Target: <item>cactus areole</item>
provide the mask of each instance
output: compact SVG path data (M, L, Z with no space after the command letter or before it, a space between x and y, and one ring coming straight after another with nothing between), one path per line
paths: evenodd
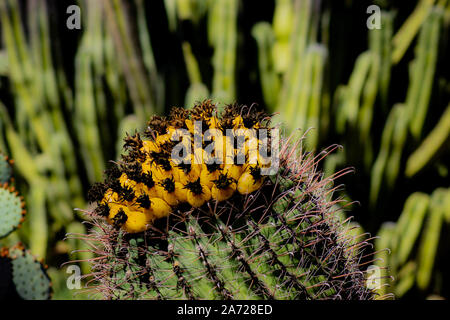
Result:
M175 107L167 118L155 116L149 121L147 131L125 137L124 152L121 159L107 170L105 180L94 185L89 192L89 201L97 204L94 209L88 212L92 226L90 233L82 238L92 244L95 256L91 261L91 288L109 299L374 299L375 293L366 286L363 264L367 243L357 241L346 232L346 227L336 214L338 200L332 200L333 177L325 178L317 169L317 163L331 148L316 157L301 151L301 142L278 137L278 130L271 126L271 117L248 106L227 105L221 113L211 101L205 101L190 110Z

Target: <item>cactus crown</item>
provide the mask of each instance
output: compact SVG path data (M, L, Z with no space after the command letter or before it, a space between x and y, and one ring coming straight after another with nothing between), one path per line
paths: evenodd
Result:
M333 190L333 177L325 178L317 169L318 157L299 151L300 142L283 141L279 155L280 165L277 173L270 176L261 175L264 165L258 152L254 164L250 164L252 145L248 144L244 151L246 160L244 164L224 163L214 167L193 163L189 166L180 167L168 150L168 134L175 128L192 129L192 120L199 120L210 128L225 130L269 128L267 115L250 111L248 107L228 106L219 117L215 107L209 100L189 111L175 108L168 118L152 117L144 135L150 140L141 140L139 133L125 139L127 153L115 167L108 170L104 183L94 185L89 197L99 205L90 215L93 232L82 238L91 243L96 257L92 260L92 288L111 299L371 299L376 296L365 284L363 250L369 243L356 241L346 231L345 226L336 215L336 201L330 200ZM145 182L150 175L156 183L148 186ZM164 168L160 159L170 164L170 169ZM165 187L165 179L170 179L171 189ZM224 144L233 149L235 144Z
M98 204L97 214L105 215L110 223L131 233L141 232L148 229L157 219L168 216L177 206L187 203L194 207L200 207L209 200L226 201L237 191L242 194L252 193L261 186L263 178L259 173L259 168L262 164L259 159L256 129L267 128L268 124L267 117L262 112L252 113L248 108L231 105L226 108L222 115L218 115L215 105L208 100L198 105L189 111L175 107L167 119L155 115L148 123L148 127L144 134L147 139L142 141L140 133L126 137L124 145L127 154L122 156L122 161L106 172L105 182L95 184L89 192L89 200ZM248 147L241 150L247 162L239 165L236 156L239 151L226 137L227 129L231 131L231 139L245 129L243 140ZM178 129L184 129L186 133L195 135L193 140L190 136L179 144L188 151L195 151L183 156L173 152L181 133ZM210 144L206 144L204 139L208 130L216 130L210 138ZM256 157L251 165L251 147L255 148ZM203 142L196 146L195 133ZM248 142L254 138L254 145ZM208 147L213 151L208 153Z

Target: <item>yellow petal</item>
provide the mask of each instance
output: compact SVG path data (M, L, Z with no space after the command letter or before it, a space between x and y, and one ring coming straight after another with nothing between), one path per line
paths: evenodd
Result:
M138 184L137 184L135 189L136 189L135 193L136 197L138 197L142 195L147 195L150 197L148 198L158 197L158 193L155 185L151 188L148 188L145 184L141 183L140 183Z
M156 144L161 147L161 145L162 145L166 142L170 141L171 137L171 135L167 133L166 134L158 135L155 140Z
M234 128L244 128L243 122L243 118L241 116L237 116L233 121L233 124Z
M237 188L238 192L244 195L247 194L251 193L257 190L262 186L263 180L262 178L255 181L253 177L250 173L251 172L244 172L241 176L238 181Z
M113 203L111 203L107 206L109 206L109 214L107 219L108 221L108 223L113 224L113 220L114 218L120 210L121 209L123 209L126 214L126 211L124 210L128 210L125 206Z
M170 193L166 191L163 194L163 200L169 204L171 206L175 206L179 204L178 198L175 192L175 191Z
M111 190L113 189L108 189L105 193L105 194L101 203L102 204L112 203L119 202L119 195L115 192Z
M214 185L211 190L211 194L212 198L220 202L220 201L224 201L230 198L234 193L236 189L236 184L234 183L228 187L224 189L220 189L218 188Z
M205 203L211 199L211 192L209 188L205 186L202 186L202 193L200 194L195 194L190 190L187 191L187 199L188 203L194 207L200 207Z
M188 190L184 189L183 183L182 185L180 182L175 182L175 194L179 202L187 202L187 191Z
M185 123L190 133L193 134L194 132L194 124L192 120L188 119L187 120L186 118Z
M155 165L154 164L151 170L153 177L157 180L161 181L168 178L172 178L174 175L173 170L164 170L161 166Z
M207 122L210 128L217 128L221 127L219 125L220 121L217 117L213 116L209 118L208 117Z
M151 203L150 209L146 210L147 213L151 215L155 218L157 219L165 217L167 217L170 213L172 209L171 208L163 199L159 198L152 198L150 199Z
M200 182L201 184L206 186L210 189L212 188L214 184L214 180L217 180L221 172L219 171L221 170L216 170L212 172L209 172L206 165L205 164L202 166L202 170L200 176Z
M130 233L135 233L142 232L146 230L148 226L152 221L151 217L143 212L131 210L128 210L127 215L127 220L123 226L122 227L124 230Z
M159 147L154 141L144 140L143 141L143 146L141 149L141 151L143 151L149 154L152 152L157 152L159 153L161 151Z
M137 183L136 181L129 179L125 173L122 173L121 177L119 179L120 183L122 187L129 187L133 189L134 189Z

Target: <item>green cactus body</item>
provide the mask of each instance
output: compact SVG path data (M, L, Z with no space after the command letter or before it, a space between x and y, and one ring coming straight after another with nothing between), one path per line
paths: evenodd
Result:
M43 265L20 243L10 248L6 247L0 248L0 300L6 299L9 300L21 299L26 300L39 300L50 299L51 295L51 287L50 280ZM7 182L0 184L0 239L5 237L21 226L26 212L22 196L20 196L13 186L9 186ZM13 178L10 175L7 181L11 182ZM9 166L12 162L5 157Z
M20 197L13 187L9 187L6 183L2 187L0 184L0 238L6 237L8 235L20 226L24 219L25 212L24 208L24 204L21 195Z
M51 283L43 265L27 250L20 244L8 249L4 248L0 255L2 271L1 273L4 281L3 284L7 286L4 289L6 294L9 299L16 298L27 300L43 300L50 299L51 295Z
M0 184L9 183L12 178L13 171L12 168L12 161L8 159L8 157L1 154L0 155Z
M336 202L329 200L333 184L332 178L325 178L317 169L318 158L298 152L297 146L283 140L280 155L280 167L277 173L264 179L260 186L251 192L242 192L241 180L245 173L239 179L237 191L225 200L211 199L197 207L185 202L172 206L170 214L154 220L141 232L130 232L114 219L103 217L108 215L102 194L110 195L107 190L113 178L119 179L120 173L110 174L105 185L96 185L91 193L91 199L97 199L99 206L91 214L92 232L82 238L95 244L95 258L91 260L93 287L107 299L299 299L307 300L320 299L375 299L374 291L366 287L363 252L368 242L358 243L347 231L334 210ZM118 203L122 206L133 202L128 196L119 194L119 198L108 204L111 211ZM131 150L119 168L129 172ZM131 208L122 212L121 218L133 219ZM190 112L197 114L199 105ZM237 114L243 115L242 108Z

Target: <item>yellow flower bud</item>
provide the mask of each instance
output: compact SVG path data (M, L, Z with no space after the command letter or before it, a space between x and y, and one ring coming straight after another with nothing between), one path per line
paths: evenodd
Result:
M245 195L253 192L257 190L261 187L263 182L263 178L260 174L260 168L256 166L250 166L241 176L238 181L237 188L238 192Z
M210 200L211 198L211 192L209 188L201 183L200 178L195 181L196 182L191 182L187 184L184 188L187 189L187 202L194 207L198 207L202 206L205 202Z
M156 219L167 217L170 213L172 209L171 208L163 199L159 198L151 198L150 201L151 202L150 209L144 211Z
M110 204L110 208L109 215L108 219L111 224L117 227L120 227L124 230L130 233L136 233L145 231L147 227L152 221L151 216L148 215L141 211L134 210L130 210L128 207L116 204Z

